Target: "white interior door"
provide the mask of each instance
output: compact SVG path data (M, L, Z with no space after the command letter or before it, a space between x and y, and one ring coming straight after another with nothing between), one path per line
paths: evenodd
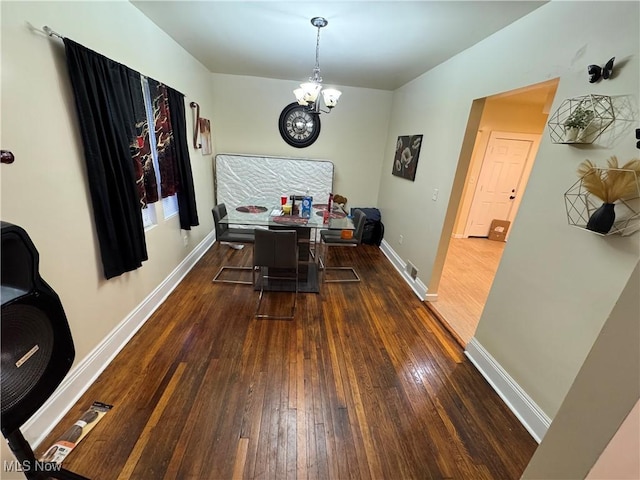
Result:
M511 220L511 210L518 195L518 191L527 160L533 149L534 141L530 139L510 138L508 134L506 135L493 132L488 143L481 170L478 179L465 231L466 236L484 237L488 236L492 219Z

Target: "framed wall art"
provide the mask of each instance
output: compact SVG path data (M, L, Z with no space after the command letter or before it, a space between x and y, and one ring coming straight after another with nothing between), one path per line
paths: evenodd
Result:
M212 154L211 129L210 124L210 120L203 118L199 118L199 124L200 136L202 148L202 155L208 155Z
M403 136L399 136L397 141L393 165L392 174L409 180L414 181L416 173L417 166L423 135L419 135Z

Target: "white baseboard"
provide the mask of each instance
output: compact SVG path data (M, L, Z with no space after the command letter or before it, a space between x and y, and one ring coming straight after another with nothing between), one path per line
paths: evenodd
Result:
M438 300L438 294L436 293L432 293L434 294L427 293L425 296L425 301L430 302L434 302Z
M54 427L92 384L153 313L163 302L211 246L214 242L215 235L212 231L203 240L173 271L162 283L152 292L81 361L73 368L53 394L44 404L21 428L23 435L33 448L37 448Z
M409 285L421 301L424 301L427 294L427 287L421 282L419 278L414 279L405 271L406 263L390 246L385 240L383 240L380 247L382 251L403 278Z
M458 239L465 238L466 238L464 234L463 234L455 233L457 234L452 234L452 238Z
M539 444L544 437L551 422L549 418L540 408L502 367L474 337L466 346L465 353L470 360L516 416L527 430Z

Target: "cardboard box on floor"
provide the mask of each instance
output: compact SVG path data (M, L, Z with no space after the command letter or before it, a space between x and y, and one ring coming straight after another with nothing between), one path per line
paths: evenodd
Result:
M491 224L488 238L491 240L500 241L504 242L506 240L506 236L510 223L509 221L499 220L494 219Z

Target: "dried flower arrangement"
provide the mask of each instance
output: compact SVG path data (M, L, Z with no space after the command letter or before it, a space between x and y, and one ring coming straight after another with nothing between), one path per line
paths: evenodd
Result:
M577 172L582 181L584 188L590 193L606 203L613 203L621 199L625 199L638 196L638 182L640 178L640 159L633 159L627 162L623 166L618 166L618 160L616 156L613 156L607 160L607 167L599 167L589 160L583 161L580 165Z
M617 157L613 156L607 160L607 167L598 167L589 160L582 161L577 172L581 179L582 186L589 193L605 202L591 214L586 226L588 230L603 234L609 233L613 226L616 218L615 207L615 202L639 197L640 159L633 159L619 167Z

